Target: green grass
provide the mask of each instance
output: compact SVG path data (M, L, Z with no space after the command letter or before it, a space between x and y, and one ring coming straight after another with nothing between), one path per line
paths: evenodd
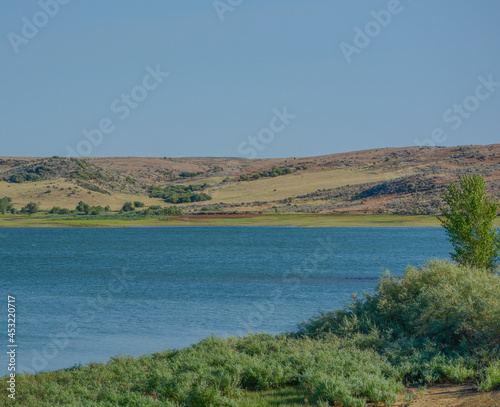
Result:
M214 186L205 191L212 196L214 202L232 203L262 201L274 201L311 193L321 189L327 189L370 182L385 181L414 173L413 169L406 170L404 169L383 173L372 173L368 171L360 169L332 169L321 171L298 171L291 174L268 178L261 178L257 180L237 182L231 182L226 185Z
M366 294L360 299L355 297L347 308L319 315L301 324L298 331L279 335L257 334L223 339L213 336L182 350L169 350L135 358L122 356L114 357L107 363L96 363L53 372L17 375L17 406L167 406L174 407L297 406L301 405L359 407L369 402L392 406L407 385L426 385L438 382L459 383L477 383L479 391L490 391L500 387L500 275L488 271L461 267L448 262L433 261L417 268L409 266L403 278L396 278L388 274L382 277L374 294ZM7 390L4 385L0 390L0 405L8 405Z
M305 390L294 387L284 387L286 388L255 392L247 391L242 393L240 400L238 402L238 407L296 407L310 405L309 402L310 396Z
M317 214L250 215L246 217L215 217L209 218L196 215L187 215L171 217L159 216L129 217L116 214L99 216L64 216L37 214L31 216L15 214L17 215L0 215L0 227L118 227L143 226L285 226L308 227L439 227L439 222L434 216L422 215L417 216L403 215L339 215Z

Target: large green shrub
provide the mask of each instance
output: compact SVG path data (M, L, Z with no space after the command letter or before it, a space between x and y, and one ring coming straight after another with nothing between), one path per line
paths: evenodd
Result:
M482 269L466 268L450 262L433 260L420 267L408 267L403 277L393 277L388 272L381 278L374 294L365 294L363 298L354 297L352 302L346 309L326 313L301 324L300 333L316 335L322 332L331 332L344 337L358 333L369 334L375 329L391 340L406 339L423 343L430 340L447 351L471 351L500 347L500 276Z

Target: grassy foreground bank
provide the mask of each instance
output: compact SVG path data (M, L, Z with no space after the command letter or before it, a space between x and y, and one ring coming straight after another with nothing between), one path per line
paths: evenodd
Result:
M500 276L496 273L462 267L447 262L431 261L419 268L409 267L401 279L387 274L381 278L375 293L354 299L347 308L319 315L301 324L297 332L275 335L259 334L223 339L211 337L185 349L161 352L136 358L115 356L107 364L95 363L59 371L17 376L17 395L15 403L20 406L155 406L179 407L202 406L293 406L302 405L358 407L370 402L392 406L398 397L410 402L415 395L404 391L409 384L426 385L438 382L461 383L475 383L479 391L485 392L500 388ZM2 386L0 405L8 405L7 389Z
M187 215L167 217L163 216L139 216L135 214L127 215L114 214L94 216L71 215L67 216L61 215L49 215L39 213L31 216L22 214L8 215L0 215L0 227L122 227L145 226L284 226L307 227L436 227L441 226L436 217L431 215L386 215L382 214L358 215L304 214L285 214L273 215L251 214L203 215ZM497 224L500 226L500 219Z

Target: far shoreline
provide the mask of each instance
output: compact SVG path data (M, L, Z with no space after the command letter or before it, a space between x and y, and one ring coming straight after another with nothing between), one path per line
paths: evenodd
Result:
M90 216L67 216L40 214L32 215L0 215L0 228L15 228L19 227L30 228L44 227L57 228L87 227L92 228L123 227L162 227L185 226L278 226L301 227L440 227L440 223L435 215L400 215L378 214L262 214L241 213L243 214L203 214L197 215L193 214L167 217L132 217L128 219L111 215L94 219ZM500 219L497 219L496 225L500 226Z

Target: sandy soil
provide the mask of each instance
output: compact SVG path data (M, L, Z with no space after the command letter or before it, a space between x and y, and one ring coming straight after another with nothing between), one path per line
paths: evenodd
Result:
M410 404L401 399L394 407L401 407L405 406L416 407L500 407L500 390L486 393L479 393L473 384L457 385L444 384L442 385L435 385L427 388L424 395L418 397ZM412 390L417 393L416 389Z

